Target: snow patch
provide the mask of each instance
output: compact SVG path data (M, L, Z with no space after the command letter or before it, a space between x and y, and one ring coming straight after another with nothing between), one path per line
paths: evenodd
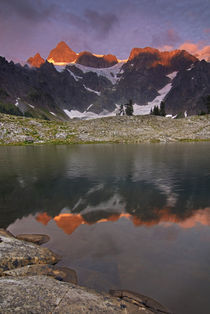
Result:
M150 110L155 106L159 106L161 102L162 101L163 101L165 97L171 89L172 85L172 83L168 83L167 85L160 90L158 92L159 95L156 97L155 98L152 102L148 102L148 109Z
M101 118L106 117L116 116L117 108L112 112L110 112L106 110L103 111L99 114L93 113L95 112L87 111L92 105L90 105L85 112L81 112L77 110L71 110L65 109L63 110L67 116L71 119L76 118L86 120Z
M65 70L67 65L71 67L71 65L74 65L75 66L83 72L83 73L92 72L96 73L98 76L102 76L106 77L109 81L111 81L113 85L116 84L119 79L117 76L118 74L123 73L122 67L126 62L126 60L121 60L115 65L111 67L107 68L97 68L89 67L72 62L65 65L54 65L55 69L59 72L61 72ZM67 69L69 72L74 78L77 82L80 79L82 79L82 77L76 76L69 68Z
M19 97L16 99L15 106L18 107L19 106L19 102L20 98Z
M99 96L101 95L101 92L93 90L87 87L83 84L83 87L87 90L96 94Z
M86 110L87 111L94 105L92 104L88 106Z
M136 115L146 115L150 113L151 109L152 107L153 109L153 106L149 104L147 105L141 106L137 104L134 104L133 107L134 111L133 114Z
M66 66L67 65L64 65L60 66L62 65L57 65L53 64L55 68L58 72L61 72L65 70Z
M103 76L105 77L112 82L113 85L117 83L116 82L120 79L116 76L121 72L122 74L121 69L122 67L125 62L126 61L122 61L117 64L111 67L107 68L98 68L88 67L83 65L77 64L76 63L73 65L80 69L83 73L92 72L96 73L99 76Z
M193 64L186 70L188 71L192 70L194 68L194 64Z
M171 73L166 76L168 77L172 80L175 78L178 72L179 71L175 71Z
M67 69L70 74L72 75L75 80L76 81L78 81L83 78L79 76L76 76L69 68Z
M162 89L158 90L158 94L160 94L154 98L153 101L150 102L149 101L147 106L139 106L145 108L143 109L145 113L142 114L148 114L149 114L151 109L155 106L159 106L160 104L164 99L171 89L172 85L172 81L176 76L178 72L176 71L173 72L167 75L171 80L171 82L165 85ZM139 113L141 114L143 113Z
M55 116L57 115L55 113L50 111L50 113Z
M29 105L33 110L35 107L33 105L29 104Z

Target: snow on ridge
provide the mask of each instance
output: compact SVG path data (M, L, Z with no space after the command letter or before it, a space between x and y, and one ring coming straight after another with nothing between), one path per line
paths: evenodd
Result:
M76 81L78 81L83 78L79 76L76 76L69 68L67 69L70 74L72 75L75 80Z
M68 70L73 77L74 77L77 82L79 80L77 79L82 79L82 77L77 76L73 74L73 73L69 68L73 65L82 71L83 73L92 72L96 73L98 76L102 76L106 77L109 81L111 81L113 85L117 83L116 82L120 79L117 76L117 74L123 73L122 67L126 62L126 60L122 60L118 62L118 63L111 67L105 68L98 68L90 67L82 65L75 63L72 62L65 65L54 65L55 69L59 72L62 72L68 65Z
M64 65L60 66L62 65L57 65L53 64L55 68L58 72L61 72L65 70L66 66L67 65Z
M116 83L118 80L117 74L122 73L121 70L122 67L125 62L123 61L122 61L111 67L105 68L98 68L88 67L83 65L77 64L76 63L73 65L80 69L83 73L92 72L96 73L99 76L103 76L105 77L113 83L111 84L116 84Z
M83 86L86 90L94 93L98 95L99 97L101 94L101 92L99 91L93 90L87 87L83 84Z

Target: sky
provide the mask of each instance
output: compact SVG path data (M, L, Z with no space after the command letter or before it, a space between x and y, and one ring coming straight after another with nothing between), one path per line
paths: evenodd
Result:
M149 46L164 50L169 50L179 48L186 49L201 58L210 59L210 0L88 0L0 0L0 55L16 62L24 61L38 52L46 59L50 51L58 42L65 41L75 52L88 51L98 54L114 54L120 59L127 59L132 48Z

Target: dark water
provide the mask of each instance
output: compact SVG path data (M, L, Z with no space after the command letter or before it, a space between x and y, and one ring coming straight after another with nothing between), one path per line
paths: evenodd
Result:
M62 264L75 269L78 274L80 284L102 290L117 288L133 290L157 299L176 313L187 314L210 314L210 143L195 143L195 144L145 145L93 145L22 147L0 147L0 227L7 228L14 233L45 233L51 235L51 241L46 245L63 256Z

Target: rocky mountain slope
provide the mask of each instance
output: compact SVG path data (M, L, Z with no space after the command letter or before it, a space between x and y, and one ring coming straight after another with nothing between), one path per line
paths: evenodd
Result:
M31 66L15 64L0 57L0 112L23 115L40 118L65 120L76 117L81 118L94 118L100 116L115 115L119 105L127 103L132 98L134 105L134 114L148 114L154 105L159 105L163 99L166 103L166 113L171 114L177 114L185 111L189 114L196 114L206 110L205 105L205 97L210 94L210 64L204 60L200 61L195 57L183 50L176 50L168 52L163 52L153 48L136 48L132 49L128 60L121 61L112 55L98 56L88 52L77 54L62 41L50 52L47 62L38 54L28 60Z
M183 119L173 119L162 117L148 115L140 116L120 116L89 120L90 121L76 119L69 122L53 121L48 121L14 116L10 115L0 114L0 144L28 144L33 143L37 144L46 143L70 144L77 143L148 143L188 141L210 141L210 115L197 116L193 116Z

